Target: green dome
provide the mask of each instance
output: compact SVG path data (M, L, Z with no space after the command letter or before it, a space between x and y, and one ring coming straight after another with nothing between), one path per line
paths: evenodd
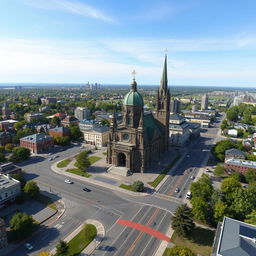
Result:
M131 91L127 93L124 99L124 100L123 104L126 105L140 106L144 106L143 98L142 97L140 93L136 91L131 90Z

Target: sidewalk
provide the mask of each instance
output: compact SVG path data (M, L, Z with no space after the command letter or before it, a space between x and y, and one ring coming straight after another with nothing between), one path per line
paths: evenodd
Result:
M71 233L65 238L63 240L68 243L70 241L82 230L85 224L91 224L95 226L97 230L97 234L93 241L82 251L80 255L82 256L86 256L91 254L99 245L104 238L105 236L105 231L104 227L102 223L96 220L90 219L88 219L81 225ZM54 255L56 252L56 248L55 248L50 251L50 255Z

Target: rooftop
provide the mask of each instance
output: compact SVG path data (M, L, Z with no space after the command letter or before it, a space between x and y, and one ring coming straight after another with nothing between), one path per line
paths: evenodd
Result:
M218 247L217 251L217 255L226 256L252 256L256 255L256 226L239 221L226 217L224 217L222 226L222 230L220 234Z
M3 189L5 189L14 185L21 182L19 182L19 181L12 178L8 175L0 174L0 190Z
M244 156L244 152L240 150L235 148L232 148L227 150L226 149L225 154L231 154Z
M37 142L47 140L53 139L52 138L52 137L48 135L43 133L38 133L40 134L36 134L30 135L22 138L20 139L24 141Z
M232 159L228 159L224 162L227 164L230 164L235 165L242 166L250 168L256 168L256 163L255 161L243 160L239 159L235 159L231 158Z

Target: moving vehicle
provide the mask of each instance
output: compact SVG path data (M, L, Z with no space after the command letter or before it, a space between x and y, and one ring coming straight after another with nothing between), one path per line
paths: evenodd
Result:
M54 158L49 158L49 161L52 161L53 159Z
M84 186L83 191L90 192L91 190L85 187Z
M29 243L25 243L24 245L28 250L32 250L33 248L33 246Z
M189 190L186 195L186 199L191 199L192 198L192 194Z
M175 189L175 193L178 193L180 190L178 187Z
M69 180L70 179L65 179L65 183L72 184L73 184L73 181Z

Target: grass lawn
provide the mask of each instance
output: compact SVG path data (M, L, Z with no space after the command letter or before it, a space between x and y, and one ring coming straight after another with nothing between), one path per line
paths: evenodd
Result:
M57 210L57 206L56 205L52 200L52 199L40 193L36 200L40 202L50 208L54 210Z
M79 170L81 169L75 168L71 168L73 169L68 169L65 171L78 175L83 176L89 178L91 175L86 172Z
M161 174L159 174L155 180L151 182L148 182L148 184L154 187L154 188L158 186L159 183L163 180L166 175L170 170L175 163L177 162L180 157L180 155L178 155L167 167L163 170Z
M119 187L121 188L135 192L137 192L132 189L132 185L121 184Z
M96 237L97 233L96 227L94 225L90 224L86 224L84 228L70 241L68 243L69 247L69 251L68 255L71 256L79 255L83 249L89 245L92 240Z
M104 152L101 154L106 155L107 155L107 152Z
M67 165L71 162L71 159L66 159L62 161L57 164L58 169L59 168L63 168L68 166Z
M101 159L100 157L94 156L90 156L89 158L90 164L93 164Z
M215 232L207 229L204 229L200 227L196 227L188 239L178 236L176 232L175 231L170 241L177 245L181 245L189 248L195 253L204 256L210 256L212 251L212 247L214 238ZM166 250L164 256L168 256L167 251L169 250Z

